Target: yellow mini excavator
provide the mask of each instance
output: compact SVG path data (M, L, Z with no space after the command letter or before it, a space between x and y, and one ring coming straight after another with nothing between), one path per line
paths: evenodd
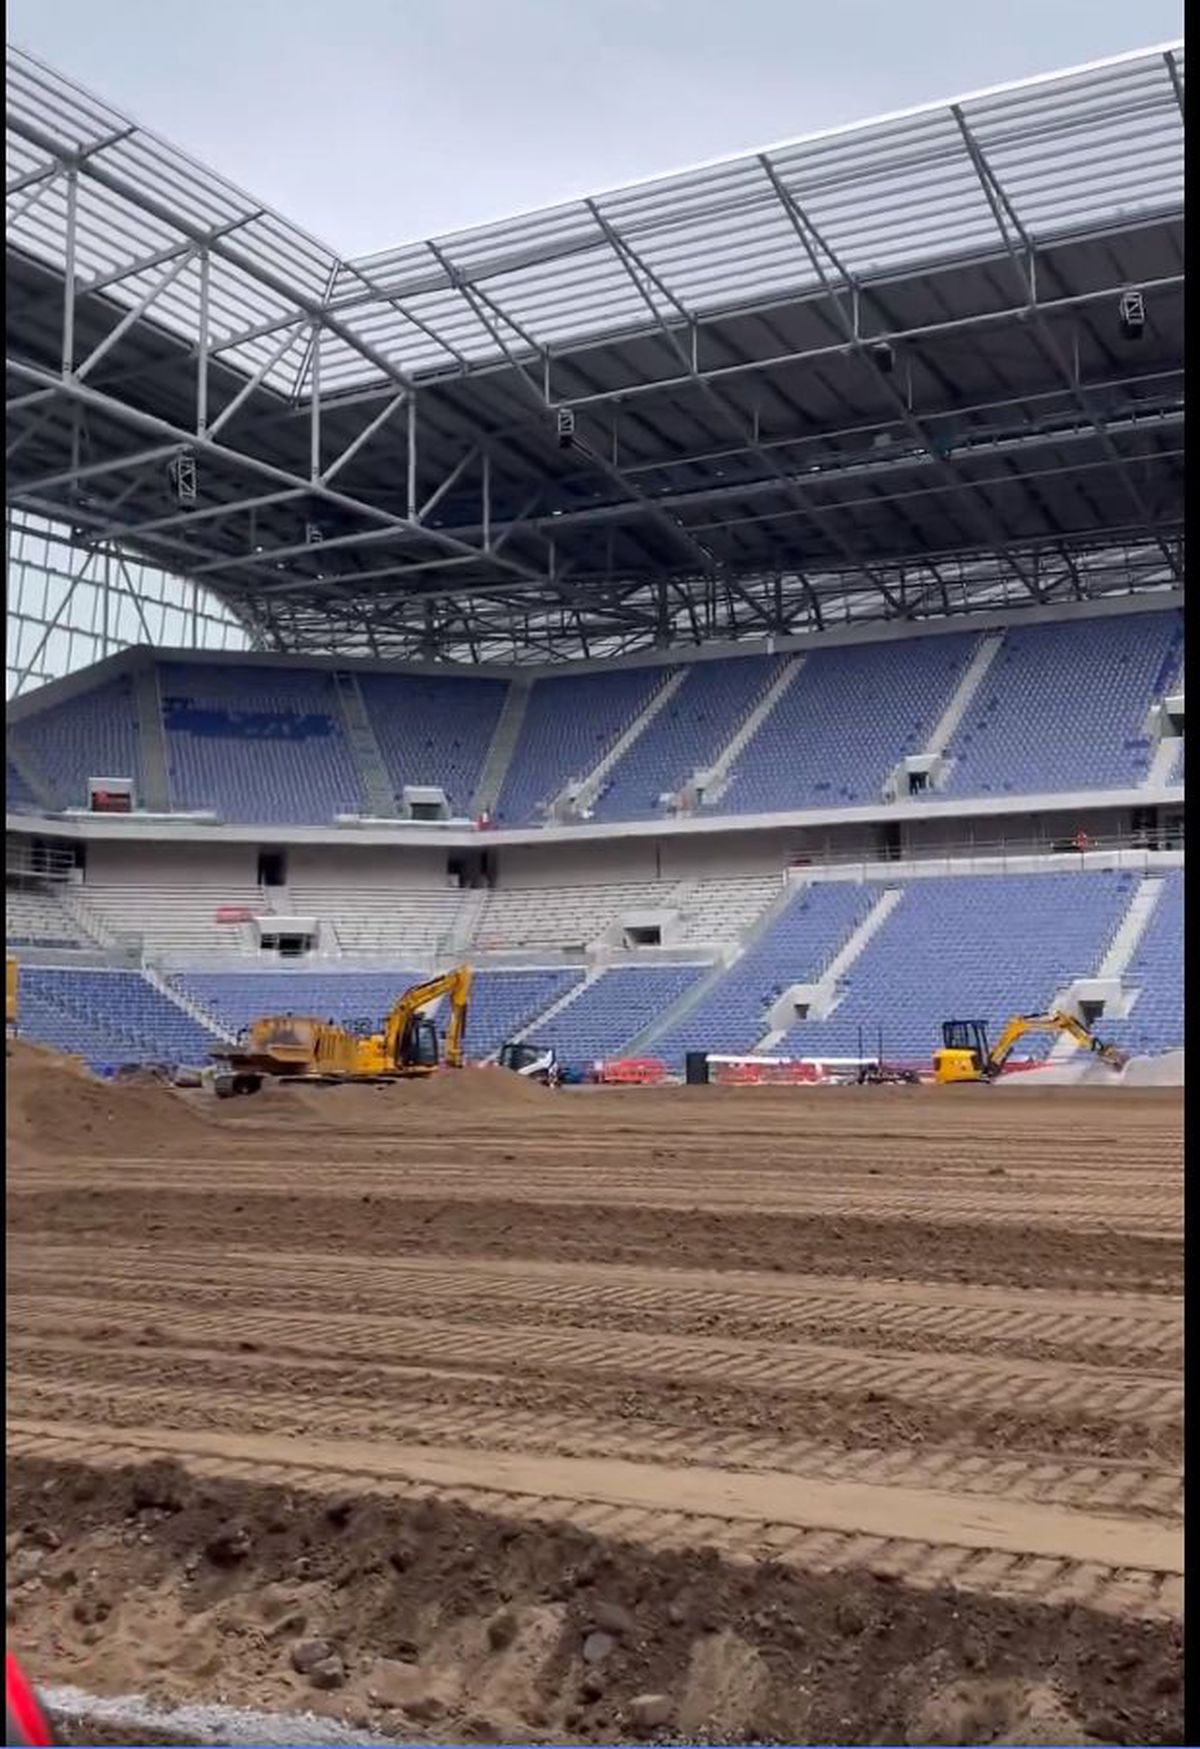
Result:
M238 1043L211 1053L221 1066L212 1079L218 1098L257 1092L267 1078L315 1083L376 1082L425 1076L442 1067L437 1027L424 1010L445 996L449 999L450 1017L445 1036L444 1066L462 1068L472 975L470 967L465 965L407 989L394 1004L379 1031L362 1036L331 1022L290 1014L256 1019L246 1029Z
M979 1020L947 1020L942 1024L942 1046L933 1055L933 1077L936 1084L985 1083L993 1081L1000 1075L1013 1048L1020 1039L1030 1033L1051 1033L1070 1036L1082 1048L1098 1057L1115 1071L1119 1071L1128 1059L1125 1052L1096 1038L1080 1020L1063 1010L1048 1013L1014 1016L1006 1024L994 1048L989 1050L986 1022Z

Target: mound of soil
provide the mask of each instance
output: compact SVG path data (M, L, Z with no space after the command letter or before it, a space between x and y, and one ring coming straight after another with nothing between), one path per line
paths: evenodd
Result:
M10 1160L48 1155L61 1157L168 1154L193 1146L212 1145L212 1125L169 1085L149 1080L105 1082L93 1077L79 1059L17 1040L6 1061L6 1140Z
M299 1088L280 1087L266 1090L272 1101L269 1112L274 1121L290 1109L339 1127L348 1125L394 1129L407 1113L444 1111L458 1118L540 1108L546 1110L552 1098L547 1089L496 1067L474 1066L460 1071L447 1070L421 1079L358 1086L350 1084ZM265 1111L261 1095L251 1099L227 1102L230 1109L249 1116Z
M835 1743L1152 1743L1182 1741L1180 1625L1130 1620L1078 1606L1060 1609L959 1590L914 1590L867 1572L803 1573L774 1562L736 1563L711 1548L650 1551L563 1526L496 1519L445 1500L327 1493L192 1474L168 1461L104 1471L74 1463L15 1459L8 1471L10 1641L35 1671L44 1640L54 1643L57 1672L91 1693L138 1693L167 1704L214 1693L241 1706L315 1712L395 1741Z

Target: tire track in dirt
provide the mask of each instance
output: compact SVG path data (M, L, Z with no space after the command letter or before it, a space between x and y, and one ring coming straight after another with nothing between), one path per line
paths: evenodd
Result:
M615 1460L595 1462L303 1442L286 1443L272 1438L126 1429L111 1439L97 1440L96 1430L14 1419L9 1424L9 1453L46 1461L79 1457L109 1468L168 1452L198 1475L242 1478L319 1491L379 1492L417 1499L430 1496L507 1519L568 1523L611 1540L645 1543L657 1549L711 1545L736 1558L774 1561L818 1571L855 1567L902 1578L912 1586L977 1590L1157 1618L1176 1619L1182 1610L1182 1533L1124 1520L993 1501L984 1512L976 1500L853 1483L820 1484L751 1473L656 1470ZM898 1519L910 1529L903 1539L892 1534Z
M507 1261L492 1259L361 1256L242 1248L235 1252L194 1244L177 1251L156 1243L154 1250L161 1267L174 1275L194 1265L213 1281L220 1271L244 1271L260 1277L265 1271L300 1272L317 1279L364 1283L371 1289L390 1280L406 1284L432 1281L469 1292L477 1282L546 1286L567 1292L641 1288L671 1295L740 1295L765 1302L802 1306L814 1295L827 1296L846 1307L855 1304L992 1310L1054 1312L1066 1318L1101 1316L1153 1319L1162 1329L1181 1327L1184 1301L1163 1296L963 1282L946 1284L881 1277L843 1280L796 1270L788 1272L684 1269L663 1262L649 1268L617 1263ZM73 1280L81 1261L78 1248L34 1237L21 1241L21 1268L61 1281L69 1269ZM106 1245L103 1260L117 1273L141 1275L146 1261L145 1245Z
M286 1294L289 1305L300 1311L350 1314L368 1303L377 1314L443 1318L497 1324L515 1316L522 1323L586 1322L609 1330L697 1334L715 1330L734 1337L799 1336L888 1350L999 1355L1040 1360L1067 1358L1090 1364L1159 1370L1182 1365L1182 1311L1145 1299L1102 1310L1102 1302L1080 1309L1063 1302L1031 1306L1026 1299L982 1306L954 1297L868 1302L854 1291L830 1292L828 1281L814 1280L804 1291L766 1284L732 1287L721 1281L612 1280L613 1271L579 1271L575 1277L527 1268L518 1274L469 1265L453 1270L420 1260L371 1266L306 1258ZM229 1307L270 1309L279 1299L275 1258L207 1256L172 1260L169 1285L146 1278L141 1253L108 1254L104 1266L72 1271L72 1292L85 1300L122 1299L152 1307L165 1297L180 1307L209 1302L215 1291ZM40 1262L30 1259L8 1271L8 1292L15 1295L57 1294L62 1287L62 1251Z
M801 1258L808 1275L1073 1287L1088 1291L1181 1293L1183 1282L1182 1229L1172 1237L1035 1224L1007 1230L993 1222L946 1222L704 1209L696 1198L688 1208L618 1207L603 1199L573 1205L497 1199L490 1182L471 1200L422 1198L393 1176L386 1194L336 1195L298 1181L284 1163L278 1170L275 1195L216 1187L184 1191L160 1185L154 1195L121 1187L75 1195L68 1188L10 1193L6 1210L17 1257L24 1235L85 1243L91 1250L108 1238L125 1246L133 1236L164 1250L185 1250L193 1246L344 1254L348 1257L415 1255L459 1256L790 1272Z
M806 1439L734 1433L721 1437L711 1427L675 1428L637 1419L609 1420L588 1413L562 1414L484 1402L461 1408L415 1394L405 1405L382 1405L366 1379L359 1394L321 1392L321 1374L289 1375L279 1404L265 1391L224 1389L212 1380L177 1380L172 1388L155 1389L131 1355L128 1383L118 1382L102 1359L88 1384L70 1384L24 1370L32 1356L18 1351L7 1375L7 1411L18 1418L139 1427L152 1424L178 1431L210 1428L215 1420L226 1432L296 1434L296 1388L313 1393L303 1410L304 1433L328 1439L538 1452L579 1458L617 1456L644 1463L775 1471L825 1480L854 1480L877 1486L931 1487L959 1494L1025 1500L1114 1514L1183 1519L1183 1481L1173 1471L1102 1460L1085 1463L974 1455L940 1449L855 1450Z
M604 1332L585 1325L548 1330L511 1324L504 1327L361 1315L341 1319L294 1312L240 1314L230 1309L192 1313L167 1308L155 1320L155 1340L184 1346L255 1343L276 1353L319 1354L339 1360L378 1362L405 1356L444 1365L505 1371L578 1371L742 1383L765 1389L813 1388L857 1394L876 1389L916 1402L947 1400L998 1408L1033 1406L1079 1411L1086 1407L1115 1419L1168 1422L1182 1416L1183 1384L1169 1376L1013 1360L1002 1365L955 1355L881 1356L813 1344L763 1344L624 1332L617 1352ZM10 1333L86 1333L102 1327L80 1315L76 1301L12 1296L7 1306ZM136 1331L142 1323L143 1309L114 1303L107 1308L106 1325Z
M605 1206L656 1209L758 1210L819 1217L838 1212L853 1216L867 1210L879 1221L906 1219L971 1224L984 1220L1002 1227L1031 1224L1085 1231L1115 1227L1128 1233L1169 1234L1179 1230L1183 1215L1182 1193L1164 1186L1140 1187L1126 1181L1106 1189L1092 1182L1069 1190L1058 1184L1031 1189L1003 1169L1001 1178L977 1167L974 1186L965 1191L935 1183L897 1187L878 1168L878 1178L853 1179L843 1172L827 1184L814 1183L807 1172L756 1167L749 1196L744 1172L698 1166L681 1172L630 1170L623 1162L602 1173ZM553 1163L541 1172L524 1163L519 1170L482 1174L478 1166L405 1160L404 1196L470 1202L502 1183L506 1201L571 1206L596 1200L597 1163ZM336 1183L323 1185L322 1194L333 1198L394 1193L395 1169L342 1159ZM260 1195L279 1190L276 1170L221 1164L222 1188L226 1194ZM134 1188L154 1183L154 1162L147 1162L145 1174L130 1170L127 1162L108 1181ZM211 1159L179 1162L201 1181L213 1172Z
M339 1319L276 1309L249 1313L228 1304L189 1313L178 1307L97 1301L94 1317L74 1301L37 1296L9 1298L9 1364L33 1349L42 1368L56 1349L59 1368L94 1373L117 1348L134 1357L139 1372L168 1366L175 1374L203 1366L188 1382L199 1393L225 1382L221 1370L244 1369L265 1355L295 1383L295 1368L320 1364L341 1383L373 1373L380 1392L392 1392L416 1370L438 1374L441 1389L479 1401L528 1402L573 1409L605 1394L622 1418L653 1405L652 1419L707 1424L713 1432L808 1426L819 1437L850 1444L865 1437L887 1444L923 1442L1031 1452L1174 1461L1181 1450L1180 1385L1175 1374L944 1356L892 1356L818 1345L685 1339L641 1332L612 1333L559 1319L552 1328L356 1316Z

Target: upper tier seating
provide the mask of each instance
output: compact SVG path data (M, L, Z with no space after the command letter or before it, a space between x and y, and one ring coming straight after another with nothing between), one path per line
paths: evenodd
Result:
M1010 628L949 749L954 762L944 792L952 796L1047 794L1068 789L1134 787L1144 779L1154 748L1145 728L1149 709L1171 686L1182 657L1182 615L1169 611Z
M337 815L361 814L366 810L360 779L344 731L336 688L330 673L313 670L166 664L160 669L171 794L177 811L214 810L227 820L261 823L329 824Z
M749 813L878 804L889 776L901 758L922 752L966 669L978 641L972 634L954 634L815 650L734 763L730 784L714 806L717 813Z
M390 676L364 672L358 677L361 694L397 799L406 785L439 785L445 790L452 815L468 815L507 692L506 681L465 676Z
M658 667L561 675L537 680L532 686L517 745L494 814L498 825L541 822L545 810L571 780L585 778L647 705L667 676L668 670Z
M903 758L927 750L984 634L967 630L830 646L816 640L802 657L725 657L689 665L563 672L535 678L493 815L496 827L538 824L571 781L588 778L675 673L679 683L600 780L590 813L599 823L656 819L659 795L678 793L698 771L717 764L782 667L795 663L795 675L728 767L728 781L700 811L704 817L883 804L885 785ZM950 735L950 765L938 800L1136 786L1145 778L1155 746L1147 731L1151 707L1178 684L1182 661L1182 617L1174 608L1011 625ZM316 668L178 661L158 665L170 794L175 811L211 810L232 823L322 825L365 811L368 779L343 716L345 700L331 671ZM425 676L361 671L356 681L395 795L407 784L441 785L458 816L470 812L508 694L508 681L469 673ZM90 777L131 777L141 800L143 763L133 682L126 676L19 717L11 726L13 745L28 754L31 776L62 806L85 806ZM29 787L9 763L9 805L31 806Z
M142 767L138 726L132 682L123 675L21 719L8 731L32 756L35 768L53 788L55 802L62 807L87 807L90 778L131 779L140 796Z
M657 798L664 793L676 793L693 774L711 765L786 663L784 657L743 657L695 664L686 671L682 684L609 773L592 812L597 821L663 817Z
M41 812L41 804L12 760L8 759L6 763L6 810L11 813L24 814Z
M1093 976L1128 906L1137 877L1128 873L1051 873L1027 875L934 877L910 880L898 905L840 982L841 1000L827 1019L799 1022L788 1031L780 1049L798 1054L856 1055L861 1041L867 1054L877 1051L880 1032L885 1056L927 1061L939 1039L944 1018L985 1019L994 1039L1011 1014L1043 1011L1074 978ZM1017 1056L1040 1056L1050 1047L1046 1038L1023 1040Z

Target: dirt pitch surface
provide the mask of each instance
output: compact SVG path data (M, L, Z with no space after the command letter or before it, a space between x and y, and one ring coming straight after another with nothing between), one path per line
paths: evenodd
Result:
M56 1058L20 1046L8 1066L8 1637L41 1682L185 1707L208 1703L307 1713L390 1741L1182 1742L1182 1091L1165 1089L545 1090L484 1069L386 1089L278 1090L227 1105L153 1086L102 1088Z

